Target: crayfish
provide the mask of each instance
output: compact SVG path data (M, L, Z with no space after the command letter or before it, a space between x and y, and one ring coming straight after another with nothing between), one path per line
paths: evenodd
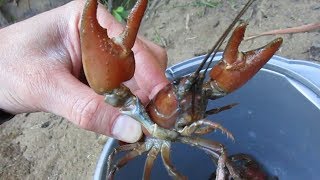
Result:
M241 22L234 30L225 49L223 58L207 73L208 69L203 67L211 62L224 40L254 0L249 1L204 59L202 63L196 71L188 76L177 79L164 88L151 100L147 106L143 106L140 100L122 83L132 78L135 70L135 62L132 50L148 1L144 0L138 0L129 17L124 31L117 37L110 39L107 34L107 30L100 26L96 17L98 0L87 0L82 17L80 31L83 66L87 80L91 88L105 97L105 102L120 109L120 113L131 117L140 123L145 130L143 140L136 143L128 144L117 147L109 156L108 179L112 179L117 171L131 160L143 153L147 153L147 158L145 164L143 178L150 179L152 167L157 156L160 152L166 171L175 179L186 179L172 164L170 157L171 143L178 142L197 147L209 154L217 164L216 179L225 179L228 175L235 179L242 179L241 175L228 157L225 147L220 143L201 137L204 135L219 129L231 139L235 139L231 133L219 124L206 119L207 115L216 113L233 107L233 104L217 109L206 111L208 101L223 97L239 88L252 78L267 62L281 46L283 40L279 37L263 47L246 52L239 52L238 47L243 39L247 23ZM113 165L112 164L113 157L119 152L128 152ZM209 73L209 81L205 80Z

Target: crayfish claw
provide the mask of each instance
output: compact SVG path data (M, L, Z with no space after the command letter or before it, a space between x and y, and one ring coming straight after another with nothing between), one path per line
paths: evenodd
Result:
M98 4L97 0L87 0L85 6L82 17L80 34L81 44L82 58L84 70L87 80L91 88L95 90L99 94L103 94L112 90L120 87L120 84L132 78L134 74L135 66L135 62L132 50L130 49L133 47L142 18L148 2L147 0L140 0L137 4L129 17L128 23L122 34L117 37L110 39L107 34L107 30L99 25L97 18L97 10Z
M131 49L135 43L136 37L137 36L141 21L142 21L144 13L147 7L148 1L149 0L138 0L134 7L133 8L128 18L126 27L124 31L120 36L123 42L123 44L127 49Z
M222 60L220 60L216 66L214 66L210 73L211 80L209 83L210 85L206 84L205 86L210 87L212 92L218 91L219 93L223 95L222 91L227 94L232 92L239 88L252 78L271 58L280 47L282 43L282 38L278 38L274 40L265 46L251 51L245 52L239 52L238 48L240 44L243 39L245 31L247 24L242 22L234 31L229 41L224 53ZM217 98L213 93L209 98L213 99Z
M223 59L226 63L230 65L235 64L235 62L237 62L239 54L241 57L241 54L238 49L244 37L245 31L248 24L243 22L236 27L232 35L229 40L224 52L223 57Z

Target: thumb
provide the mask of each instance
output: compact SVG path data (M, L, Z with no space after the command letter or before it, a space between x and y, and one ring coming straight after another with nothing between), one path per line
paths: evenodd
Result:
M116 138L116 139L130 143L138 141L142 135L141 125L135 120L128 116L120 115L119 111L120 110L109 105L104 102L104 97L95 93L92 89L82 83L69 73L63 73L64 75L57 81L58 83L52 94L48 98L50 100L46 108L49 111L61 115L82 128Z

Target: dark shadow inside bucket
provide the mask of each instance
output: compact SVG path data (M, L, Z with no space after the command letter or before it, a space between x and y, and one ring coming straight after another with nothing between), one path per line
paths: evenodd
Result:
M225 145L229 154L240 153L246 153L251 155L257 159L267 170L272 175L279 177L279 179L312 179L316 177L320 177L319 165L320 157L319 153L320 147L320 131L318 130L320 126L320 111L299 91L292 85L286 77L275 72L271 72L267 70L263 70L241 89L223 98L210 102L208 109L214 108L233 103L240 103L239 105L227 111L208 117L208 119L219 123L232 132L236 140L235 142L227 138L218 131L205 137L215 141L219 141ZM197 148L182 144L174 144L171 153L173 163L180 172L192 179L208 179L216 168L207 154ZM129 163L116 174L116 179L142 179L145 157L145 155L137 158ZM160 158L158 157L152 170L152 179L170 179L166 171L163 166Z

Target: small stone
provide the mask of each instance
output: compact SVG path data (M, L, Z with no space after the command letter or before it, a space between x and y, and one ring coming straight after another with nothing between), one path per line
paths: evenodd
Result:
M310 47L309 51L309 55L310 59L317 61L320 61L320 42L316 43L312 43L314 44Z
M51 124L50 121L48 121L42 124L41 125L40 127L42 128L46 128Z

